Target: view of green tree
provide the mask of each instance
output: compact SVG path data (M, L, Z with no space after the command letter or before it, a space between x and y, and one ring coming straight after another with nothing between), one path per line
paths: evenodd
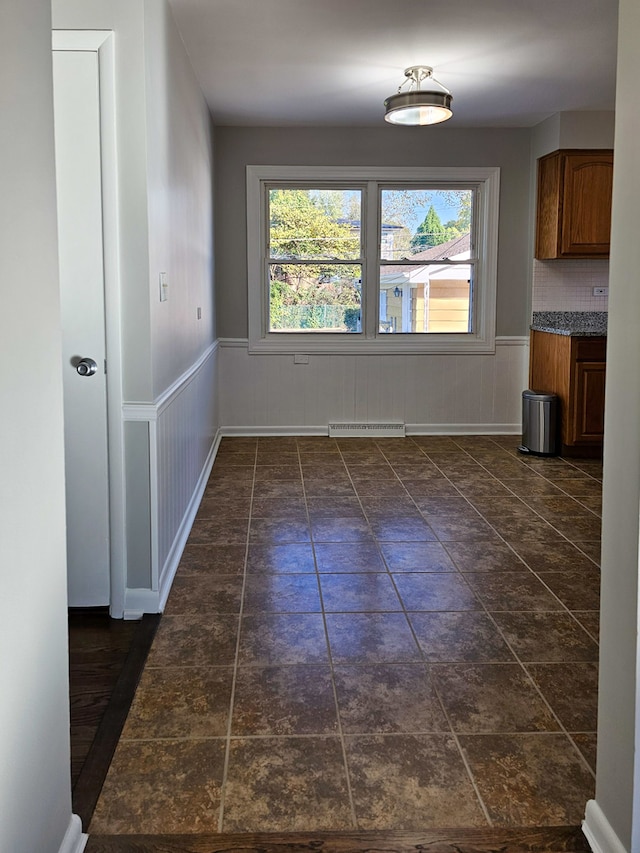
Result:
M411 241L411 246L415 251L425 249L442 244L449 238L446 235L446 230L442 223L440 218L432 204L430 206L424 219L417 229Z
M458 215L456 219L450 220L443 224L433 205L430 206L424 219L417 229L411 241L411 248L416 252L447 242L469 232L471 227L472 203L472 193L467 190L453 190L443 194L450 207L457 207Z
M296 259L325 259L338 258L346 260L358 258L360 249L359 233L354 233L348 224L337 221L342 215L341 211L328 213L321 197L316 192L312 198L310 190L288 189L270 190L269 198L270 212L270 254L271 258ZM330 210L335 206L336 200L327 195Z
M345 193L339 190L325 190L277 189L269 192L270 238L269 254L273 260L270 266L270 328L288 330L299 328L310 329L349 329L353 322L353 311L359 312L360 293L356 286L362 273L359 265L334 263L338 260L350 261L360 256L360 233L347 223L338 221L344 217ZM312 261L317 259L317 263L295 264L296 260Z
M418 190L412 189L384 189L381 194L381 204L382 220L385 225L400 227L393 235L391 241L384 248L387 257L398 258L409 258L416 253L458 237L470 230L471 211L473 195L472 189L444 189L432 187ZM454 213L456 218L443 223L443 210L450 218Z
M340 220L340 219L356 221L360 220L360 191L345 190L339 189L324 189L320 190L310 190L310 199L325 212L327 216L334 220Z
M458 217L454 220L449 220L444 227L450 232L455 232L448 239L468 233L471 228L472 206L472 192L463 190L461 191L451 191L452 200L458 207Z

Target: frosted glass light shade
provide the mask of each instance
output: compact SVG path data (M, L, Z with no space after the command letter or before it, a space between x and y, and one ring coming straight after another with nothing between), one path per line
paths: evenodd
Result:
M452 115L451 105L452 97L450 93L443 91L414 90L406 93L401 92L388 97L385 101L385 120L393 124L407 126L418 126L435 124L449 119Z

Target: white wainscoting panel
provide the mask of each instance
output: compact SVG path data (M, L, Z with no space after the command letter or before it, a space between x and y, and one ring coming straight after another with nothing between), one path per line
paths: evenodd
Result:
M152 404L129 404L122 407L125 421L147 421L149 430L149 476L151 544L150 589L130 588L125 593L125 614L160 611L165 602L214 460L217 446L219 421L217 403L218 347L216 342L177 382Z
M166 402L159 406L156 427L158 493L158 563L161 581L167 570L167 563L175 548L176 540L199 485L204 472L209 470L213 461L212 453L217 430L216 409L217 348L210 351L209 356Z
M528 356L528 337L497 338L495 355L309 355L307 364L295 364L293 355L249 354L247 341L220 339L220 422L223 433L295 431L326 431L328 422L403 422L411 432L438 432L519 433L521 428L521 393L527 386Z

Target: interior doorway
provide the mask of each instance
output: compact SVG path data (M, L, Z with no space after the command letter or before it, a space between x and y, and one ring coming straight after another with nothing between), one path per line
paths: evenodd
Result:
M113 73L113 34L108 31L54 31L53 40L54 107L63 351L68 577L68 603L70 607L109 607L112 616L121 618L124 593L124 558L122 517L121 393L118 318L118 265L115 112Z

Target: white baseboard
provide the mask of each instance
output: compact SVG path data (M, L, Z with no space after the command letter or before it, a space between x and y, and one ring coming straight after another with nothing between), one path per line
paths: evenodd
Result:
M314 426L295 426L288 425L284 426L224 426L219 429L222 436L230 437L237 436L246 436L250 437L259 436L328 436L328 425Z
M221 440L221 431L218 429L193 494L160 575L159 604L159 611L163 611L185 546L211 472Z
M141 618L144 613L156 613L160 612L159 603L159 591L142 588L126 588L125 593L124 616L124 620L136 620Z
M582 823L582 830L591 848L594 853L629 853L624 846L611 826L596 800L588 800L585 811L585 818Z
M521 435L522 427L521 423L510 424L406 424L406 435ZM328 436L328 425L316 426L288 426L225 426L220 428L220 435L229 437L238 436Z
M80 817L72 813L68 827L58 853L83 853L88 840L88 835L83 833Z
M517 435L521 434L522 428L522 423L496 424L491 423L489 424L406 424L406 435L444 435Z

